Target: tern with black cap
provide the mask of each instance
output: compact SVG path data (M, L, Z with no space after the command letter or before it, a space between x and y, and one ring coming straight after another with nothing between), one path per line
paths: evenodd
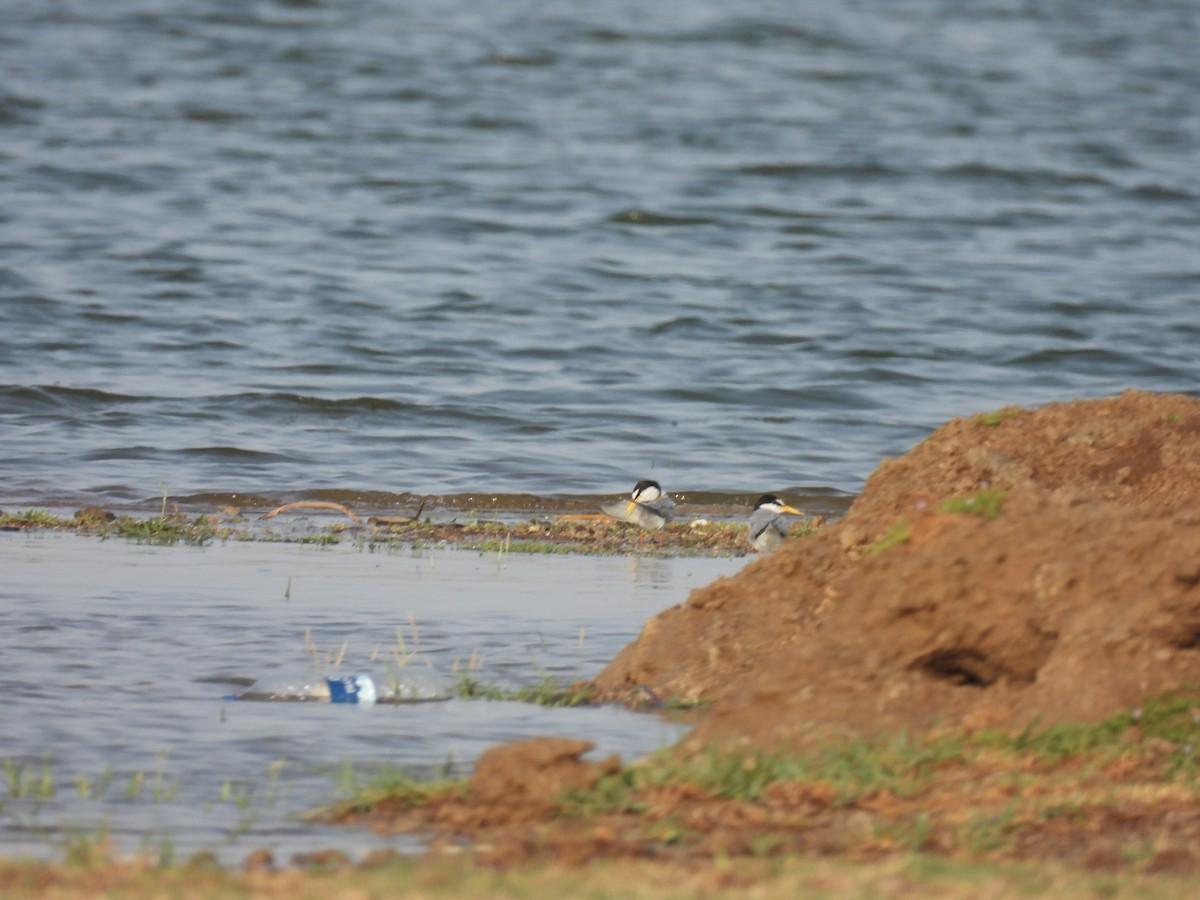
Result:
M803 515L801 511L792 507L776 495L766 494L757 499L749 519L748 542L761 553L770 552L781 544L787 533L787 524L784 514Z
M629 502L609 503L601 504L601 509L605 514L622 521L633 523L646 530L660 530L675 517L675 501L665 494L657 480L641 480L634 486Z

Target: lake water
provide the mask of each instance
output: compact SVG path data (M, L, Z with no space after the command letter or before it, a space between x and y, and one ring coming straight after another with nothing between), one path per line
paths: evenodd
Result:
M118 507L237 491L275 502L314 493L612 495L651 475L672 491L746 495L782 489L798 503L854 495L882 456L897 455L954 414L1137 389L1196 392L1200 372L1200 190L1200 6L1190 0L794 2L437 3L313 0L47 0L0 9L0 506L102 503Z
M595 758L615 752L628 760L673 743L683 728L658 716L611 707L550 709L524 703L469 700L374 706L237 700L253 682L274 686L319 681L326 675L370 673L381 686L409 671L424 685L439 683L453 693L457 668L470 670L480 683L510 688L590 678L639 632L646 618L686 597L689 590L743 566L742 560L502 556L445 550L412 553L254 543L157 548L64 535L34 536L0 534L0 691L5 697L0 754L6 777L0 784L0 856L56 856L76 834L94 837L106 826L120 851L189 854L212 849L225 864L239 863L252 848L267 847L284 863L293 853L336 847L357 855L379 846L414 849L411 837L385 841L358 829L317 826L298 821L297 815L346 795L350 775L362 785L389 768L420 775L448 764L454 777L467 774L475 758L491 745L542 734L596 741ZM52 791L39 788L48 773Z
M839 512L876 467L954 415L1139 389L1196 393L1200 384L1200 5L1190 0L795 2L417 3L406 0L39 0L0 8L0 508L159 510L160 504L265 506L316 496L386 510L434 497L430 510L537 503L574 509L655 476L676 496L738 508L767 489L812 512ZM370 846L369 836L298 826L288 814L331 799L341 767L467 765L488 744L542 732L581 733L630 756L673 739L671 726L625 712L450 701L413 707L222 701L257 678L292 679L346 643L346 672L387 660L411 614L421 638L419 660L444 676L478 650L485 676L506 682L593 675L654 613L740 561L486 557L249 545L159 549L73 538L0 535L0 683L6 695L0 751L11 786L0 810L0 853L39 852L64 839L60 827L110 825L122 848L162 840L239 859L248 847ZM34 786L44 768L55 790L39 800Z

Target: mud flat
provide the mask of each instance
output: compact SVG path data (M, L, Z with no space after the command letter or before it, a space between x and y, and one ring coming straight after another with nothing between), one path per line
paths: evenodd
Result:
M862 733L959 725L970 728L1093 721L1136 706L1149 695L1200 682L1200 401L1183 396L1130 393L1111 399L1054 404L1035 410L1010 409L953 420L899 459L884 461L843 519L735 575L693 593L686 603L661 613L596 679L601 690L615 699L645 686L712 704L691 742L728 741L759 747L798 746L834 733Z
M637 707L671 697L692 708L692 729L675 748L636 760L590 758L586 733L531 739L494 747L482 754L469 779L401 784L321 811L314 818L389 834L413 831L438 834L418 870L472 878L484 870L551 879L566 866L600 892L632 890L614 879L611 860L629 864L646 889L673 878L678 895L754 889L768 897L847 890L886 896L925 891L947 896L1029 893L1187 896L1200 886L1200 482L1200 402L1190 397L1129 392L1113 398L999 410L952 420L899 459L884 461L844 518L690 594L686 601L661 612L593 680L598 697Z
M974 864L1018 861L1067 866L1071 871L1193 876L1200 867L1200 765L1200 511L1200 400L1132 392L1114 398L1008 409L952 420L900 459L884 461L844 518L690 595L687 601L660 613L594 680L602 697L634 705L668 694L696 704L695 728L671 753L631 764L584 759L580 744L535 742L489 750L471 781L422 795L393 797L343 815L379 829L429 827L470 839L480 856L499 865L529 859L655 858L676 860L803 856L873 861L914 853Z

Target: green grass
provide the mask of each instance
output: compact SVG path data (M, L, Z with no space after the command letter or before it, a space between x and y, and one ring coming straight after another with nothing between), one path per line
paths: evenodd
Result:
M914 738L902 732L871 739L861 737L838 740L806 753L710 749L686 757L672 750L663 750L600 780L592 788L570 790L560 799L563 814L575 816L642 810L641 793L647 789L686 784L713 798L761 803L772 785L783 783L819 784L832 791L840 805L885 792L901 798L922 796L948 767L970 765L990 754L1053 765L1069 758L1102 763L1121 754L1156 753L1153 742L1131 742L1126 738L1132 725L1139 725L1143 738L1157 738L1174 746L1171 762L1160 776L1167 780L1200 786L1200 775L1195 766L1180 764L1195 757L1195 748L1200 745L1200 689L1190 689L1149 699L1140 710L1126 711L1095 723L1027 728L1019 732L933 733ZM397 773L392 782L377 783L354 799L355 809L364 809L384 798L408 805L425 801L445 790L462 790L464 782L441 779L431 785ZM550 682L537 689L508 692L481 686L465 679L469 696L556 703L565 696L552 690ZM987 845L1004 826L993 814L969 826L979 833L973 840ZM1053 814L1070 812L1069 808L1058 806Z
M352 795L348 800L310 811L304 818L313 821L369 812L385 804L389 809L420 807L435 798L460 793L466 789L466 779L455 779L448 776L448 766L440 767L435 773L421 777L415 776L396 766L386 765L378 769L367 784L359 786L351 768L349 777L344 773L341 779L344 792Z
M1020 407L1012 406L1007 406L998 410L979 414L973 417L974 421L989 427L996 427L1000 425L1004 422L1018 417L1023 411Z
M595 687L589 683L583 682L565 685L547 674L538 684L513 688L504 688L492 683L485 683L479 680L471 670L461 669L457 672L454 694L461 699L475 699L531 703L548 707L568 707L588 704L594 699Z
M940 508L945 512L975 515L994 520L1000 513L1008 492L1003 489L984 489L969 495L958 497L953 497L943 502Z
M183 544L202 545L214 539L227 537L231 532L227 529L218 529L211 518L201 515L190 521L176 515L165 515L144 519L122 516L109 519L91 515L80 515L70 518L55 516L44 511L31 509L19 513L0 516L0 530L47 530L70 531L107 538L114 537L147 544L164 545Z
M749 751L744 752L710 749L683 759L668 749L603 780L596 789L601 797L588 796L588 792L575 792L568 797L568 808L582 804L585 808L618 811L636 807L635 797L642 789L683 783L693 786L712 798L758 802L766 799L768 789L775 784L788 782L824 784L836 792L839 803L850 803L863 796L885 790L899 796L912 796L920 792L939 765L965 758L964 738L956 736L920 742L901 734L873 741L860 738L834 743L815 752L801 753Z
M74 524L74 520L65 519L53 515L41 510L29 509L19 513L0 516L0 527L11 530L63 528Z
M129 517L121 517L97 527L97 532L103 537L114 536L144 544L159 545L173 545L179 543L201 546L216 537L217 533L210 520L202 515L189 522L178 517L166 516L147 519L136 519Z
M652 535L620 522L533 519L520 523L480 520L476 513L468 513L464 522L435 522L426 520L358 528L335 525L313 532L311 524L279 529L242 516L200 514L189 520L177 511L169 514L165 496L162 514L150 518L116 517L101 510L81 510L75 517L63 518L38 509L0 516L0 530L24 531L53 530L160 545L184 544L201 546L216 540L245 542L294 543L324 546L342 543L347 532L353 536L353 546L368 552L395 548L414 549L453 547L504 556L510 553L528 555L632 555L657 557L742 556L748 553L743 522L676 523ZM798 539L817 530L807 521L795 525L791 536Z
M833 897L934 897L952 900L983 897L1132 898L1196 896L1198 878L1073 870L1057 864L977 861L914 853L848 860L807 855L776 858L766 852L760 858L681 863L652 859L595 860L579 865L553 863L501 868L461 855L417 858L383 855L355 867L313 866L304 871L246 872L222 869L207 850L175 863L148 855L135 864L113 864L108 838L99 830L70 865L31 861L0 861L0 885L12 900L50 896L65 898L121 897L127 900L196 896L217 898L286 897L290 900L345 900L349 898L584 897L594 900L680 900L698 897L806 900ZM687 840L692 831L670 822L659 827L660 844Z
M295 538L293 542L304 545L313 545L322 547L335 545L341 543L341 535L337 533L326 532L316 534L302 535Z
M894 547L905 543L911 538L911 525L907 522L902 520L891 525L883 537L866 548L864 552L865 556L874 556Z

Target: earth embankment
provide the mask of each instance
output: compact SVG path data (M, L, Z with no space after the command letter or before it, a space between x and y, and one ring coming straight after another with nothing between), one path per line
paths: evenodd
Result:
M1200 681L1200 401L1186 396L1129 392L1113 398L1052 404L1033 410L1012 408L950 421L900 459L884 460L844 518L701 590L655 617L596 679L603 696L634 702L647 696L702 702L708 708L688 740L698 744L738 742L766 748L797 745L837 734L934 727L1010 727L1096 719L1135 706L1147 696Z

